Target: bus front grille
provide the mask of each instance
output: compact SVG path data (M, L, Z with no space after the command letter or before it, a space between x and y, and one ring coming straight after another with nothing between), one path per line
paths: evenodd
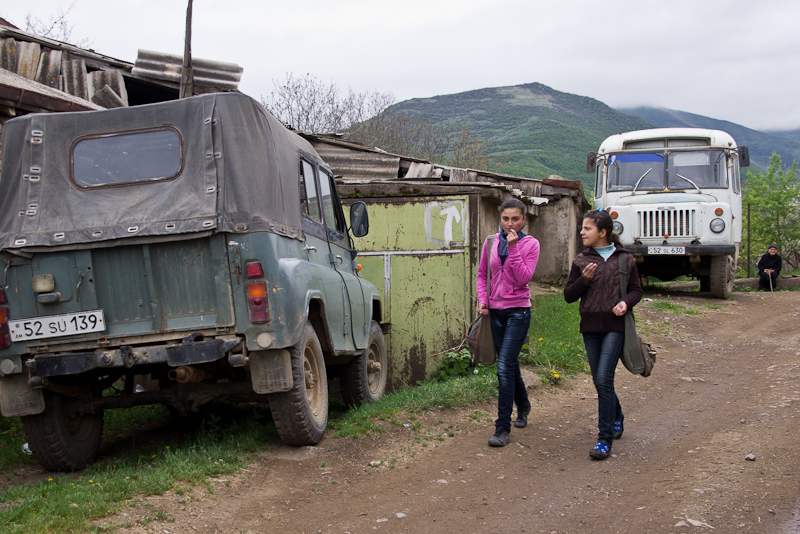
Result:
M672 209L670 210L645 210L637 212L641 238L670 236L671 237L695 237L695 219L696 209Z

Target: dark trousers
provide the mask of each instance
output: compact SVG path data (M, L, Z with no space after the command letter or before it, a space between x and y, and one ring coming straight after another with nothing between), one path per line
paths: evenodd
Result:
M493 337L498 354L497 364L498 388L498 417L495 423L497 430L504 429L510 432L513 404L517 405L518 410L527 410L531 406L521 374L518 356L522 347L530 326L531 316L530 308L509 308L507 309L490 309L490 317Z
M773 289L777 288L778 273L774 271L770 273L761 272L759 279L759 290L770 290L770 277L772 280L772 287Z
M594 384L598 395L598 440L610 446L613 440L613 432L614 422L623 419L622 409L614 388L615 369L621 355L624 339L624 332L611 332L601 333L584 333L583 336Z

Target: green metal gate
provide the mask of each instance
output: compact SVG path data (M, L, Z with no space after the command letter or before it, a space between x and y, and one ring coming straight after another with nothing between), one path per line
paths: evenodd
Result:
M463 340L467 326L473 315L473 297L477 262L473 220L476 209L468 194L452 196L361 199L368 202L371 226L368 236L356 240L357 260L363 267L361 275L381 290L384 309L384 322L391 323L391 331L387 338L390 363L389 381L392 388L414 384L434 371L448 349L458 346Z

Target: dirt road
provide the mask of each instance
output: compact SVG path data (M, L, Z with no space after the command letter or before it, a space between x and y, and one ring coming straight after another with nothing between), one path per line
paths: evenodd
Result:
M590 382L582 377L554 390L530 376L526 379L535 402L526 430L513 429L511 445L491 450L486 443L493 430L494 405L426 415L419 431L397 424L382 437L359 440L327 438L317 447L296 450L284 448L266 454L246 472L218 482L213 495L196 488L189 497L169 494L145 500L153 508L163 510L174 522L157 521L120 532L320 533L413 532L431 533L631 533L750 532L786 534L800 531L800 292L770 293L737 293L731 302L706 300L688 293L670 296L677 303L723 305L720 309L704 308L705 316L679 315L640 310L638 320L660 352L654 374L645 380L618 369L617 387L626 416L625 433L606 462L591 461L588 455L596 435L596 397ZM146 512L136 506L110 520L118 525Z

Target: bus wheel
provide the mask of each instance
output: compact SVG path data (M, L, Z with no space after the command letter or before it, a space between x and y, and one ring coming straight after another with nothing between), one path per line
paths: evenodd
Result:
M735 267L733 258L730 256L715 256L711 258L711 293L713 297L727 299L733 292Z

